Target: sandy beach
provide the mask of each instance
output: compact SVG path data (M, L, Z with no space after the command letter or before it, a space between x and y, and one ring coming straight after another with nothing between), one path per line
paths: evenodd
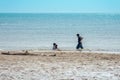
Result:
M0 80L120 80L120 54L111 54L87 52L73 51L29 51L26 55L22 54L25 52L21 51L12 51L8 53L13 55L3 54L8 52L6 51L0 53Z

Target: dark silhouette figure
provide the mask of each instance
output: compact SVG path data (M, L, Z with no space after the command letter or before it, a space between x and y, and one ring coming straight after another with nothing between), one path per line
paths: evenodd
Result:
M82 42L83 37L82 37L78 34L76 34L76 35L78 39L78 43L76 47L76 49L80 49L79 48L83 49Z
M53 50L57 50L58 49L58 45L55 43L53 43Z

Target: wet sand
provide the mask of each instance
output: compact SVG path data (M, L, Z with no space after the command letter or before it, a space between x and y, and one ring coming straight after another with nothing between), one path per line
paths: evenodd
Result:
M32 51L27 52L23 51L11 51L13 52L9 52L9 54L0 54L0 80L120 80L120 54L108 54L88 52L72 51L38 51L40 52ZM28 54L26 54L24 56L24 52ZM6 52L8 51L4 52L2 53L8 53Z

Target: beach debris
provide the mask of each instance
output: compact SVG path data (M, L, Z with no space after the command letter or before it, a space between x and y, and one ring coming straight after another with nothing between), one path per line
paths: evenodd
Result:
M11 53L8 51L4 51L6 52L1 52L1 54L9 55Z
M5 51L1 52L1 54L8 55L29 55L29 54L28 50L24 50L26 51Z

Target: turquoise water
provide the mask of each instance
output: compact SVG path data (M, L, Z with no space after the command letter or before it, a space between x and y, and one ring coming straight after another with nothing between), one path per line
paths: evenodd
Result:
M52 49L52 43L55 42L57 43L60 49L72 50L76 50L75 49L77 42L77 40L76 33L80 33L84 38L83 43L84 48L87 49L95 50L114 51L120 51L120 14L84 14L86 13L80 14L74 14L76 13L70 14L62 14L58 13L56 14L52 13L38 14L22 14L15 13L17 14L9 13L0 13L0 49L45 49Z

